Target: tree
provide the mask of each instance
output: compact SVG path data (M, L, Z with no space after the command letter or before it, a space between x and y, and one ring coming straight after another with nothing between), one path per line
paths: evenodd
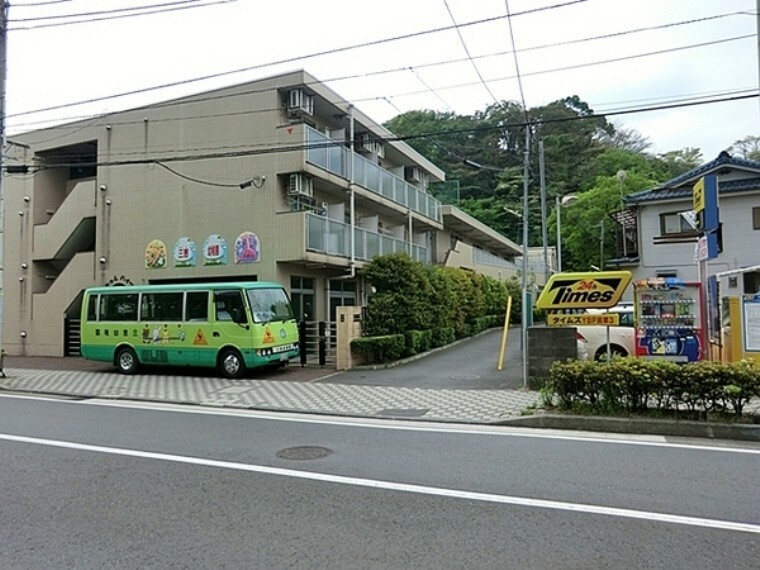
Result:
M760 136L748 135L742 139L735 141L731 147L729 147L729 152L733 154L738 154L745 159L757 161L760 161Z
M658 155L654 158L659 162L666 180L674 178L702 164L703 158L700 149L692 147L687 147L680 150L669 151Z
M615 125L613 131L602 131L599 135L598 140L603 146L617 149L621 149L638 153L643 153L651 147L651 143L648 138L635 129L631 128L629 129Z
M604 260L616 256L616 232L618 228L615 221L610 218L609 214L620 210L622 206L621 191L623 196L656 185L655 181L633 170L627 173L623 182L616 176L599 176L594 187L577 195L576 203L564 207L562 213L562 236L563 270L571 270L586 271L593 265L601 268ZM556 230L556 213L553 212L549 222Z

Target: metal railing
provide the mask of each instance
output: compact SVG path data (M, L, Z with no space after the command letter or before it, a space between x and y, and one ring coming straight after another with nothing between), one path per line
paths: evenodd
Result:
M312 251L345 257L351 257L351 245L350 240L351 228L348 224L306 212L306 248ZM399 252L406 252L415 260L427 264L431 263L430 252L428 248L407 241L373 232L360 228L354 228L355 248L355 258L367 262L376 256Z
M353 182L371 191L439 223L442 221L441 202L426 192L408 183L402 178L353 152ZM349 178L348 168L352 153L348 148L310 127L306 127L307 144L306 161L347 179Z

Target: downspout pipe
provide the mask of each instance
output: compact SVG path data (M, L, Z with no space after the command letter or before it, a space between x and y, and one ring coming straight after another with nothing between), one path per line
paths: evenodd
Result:
M350 147L348 171L348 178L350 218L350 278L354 278L356 273L356 259L355 226L356 222L354 181L355 173L354 167L355 153L355 132L354 109L353 104L349 104L349 133Z

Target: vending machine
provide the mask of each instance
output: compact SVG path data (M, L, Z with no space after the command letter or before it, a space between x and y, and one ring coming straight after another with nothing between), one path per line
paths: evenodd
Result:
M670 360L676 362L693 362L704 358L706 346L701 285L696 282L685 282L675 278L652 278L634 281L634 291L636 330L636 356L644 358Z

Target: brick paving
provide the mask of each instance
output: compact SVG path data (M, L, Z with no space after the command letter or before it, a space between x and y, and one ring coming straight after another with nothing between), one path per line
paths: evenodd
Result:
M267 371L251 378L230 380L214 376L215 372L192 369L192 376L182 369L148 369L143 373L131 376L122 375L111 366L78 358L6 357L5 366L6 378L0 380L0 389L81 398L94 398L136 400L224 407L366 417L406 419L464 423L492 424L520 416L526 408L537 405L539 393L520 390L463 390L351 385L330 383L330 377L337 372L328 368L291 366L277 371Z

